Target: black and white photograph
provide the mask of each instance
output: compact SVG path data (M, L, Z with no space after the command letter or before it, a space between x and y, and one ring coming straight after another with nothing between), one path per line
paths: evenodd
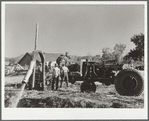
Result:
M117 1L95 1L82 2L72 1L48 1L37 1L19 2L13 1L11 2L2 2L1 10L2 12L1 22L2 44L2 84L1 88L2 102L2 119L13 120L23 120L27 119L36 120L42 120L63 119L67 120L72 119L90 119L94 120L107 119L147 119L148 115L148 93L147 70L148 72L147 49L148 44L147 37L147 1Z

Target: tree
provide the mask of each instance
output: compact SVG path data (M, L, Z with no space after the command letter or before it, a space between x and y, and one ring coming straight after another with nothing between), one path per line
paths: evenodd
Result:
M126 45L122 44L116 44L114 48L113 47L113 51L112 49L107 47L102 49L102 54L103 52L102 59L107 61L112 60L116 60L114 61L121 62L122 60L122 55L126 47Z
M122 55L126 47L126 45L122 44L116 44L114 48L114 50L115 54L119 54Z
M102 53L104 54L108 54L111 53L112 49L107 47L106 47L102 49Z
M137 59L142 60L144 56L144 34L140 33L142 34L136 35L135 35L131 38L131 42L133 42L136 46L134 49L130 50L130 51L127 56L128 57L130 58L131 57L135 60L139 60Z
M136 48L134 49L139 50L143 53L141 54L144 54L144 34L140 33L142 34L136 35L135 35L131 38L131 42L133 42L136 46Z
M122 55L125 49L126 49L126 45L122 44L116 44L114 48L114 53L113 53L115 56L116 61L118 62L122 62Z
M101 55L100 54L95 56L98 58L101 58Z
M112 49L107 47L103 48L102 51L103 55L102 53L102 59L105 60L110 60L112 55L111 51L112 53Z

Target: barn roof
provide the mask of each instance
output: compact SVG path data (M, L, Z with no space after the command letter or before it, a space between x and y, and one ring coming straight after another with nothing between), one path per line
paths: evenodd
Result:
M32 56L28 53L27 53L17 62L20 64L22 60L26 58L26 56L30 56L30 57Z
M63 54L61 53L44 53L46 63L47 62L56 61L57 58L61 55Z

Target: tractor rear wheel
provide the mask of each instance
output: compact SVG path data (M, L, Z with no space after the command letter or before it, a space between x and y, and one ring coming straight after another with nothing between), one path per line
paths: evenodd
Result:
M138 71L134 70L130 69L132 70L123 70L118 73L116 77L114 82L115 84L116 91L121 95L130 96L137 96L141 94L143 90L143 78L139 73Z
M95 92L96 90L96 86L94 82L90 82L84 81L81 85L81 92Z

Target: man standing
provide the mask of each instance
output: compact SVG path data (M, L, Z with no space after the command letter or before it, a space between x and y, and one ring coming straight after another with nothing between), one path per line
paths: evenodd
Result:
M54 90L54 85L56 82L56 91L58 88L59 79L60 73L60 69L58 68L58 64L56 62L55 67L53 70L53 75L52 86L52 90Z
M45 78L46 82L46 86L47 84L48 86L52 83L53 77L53 69L51 67L51 63L49 63L48 68L48 72L46 74L46 80Z
M63 77L61 81L61 86L59 87L62 87L62 82L65 81L68 88L68 74L69 70L64 64L62 65Z

